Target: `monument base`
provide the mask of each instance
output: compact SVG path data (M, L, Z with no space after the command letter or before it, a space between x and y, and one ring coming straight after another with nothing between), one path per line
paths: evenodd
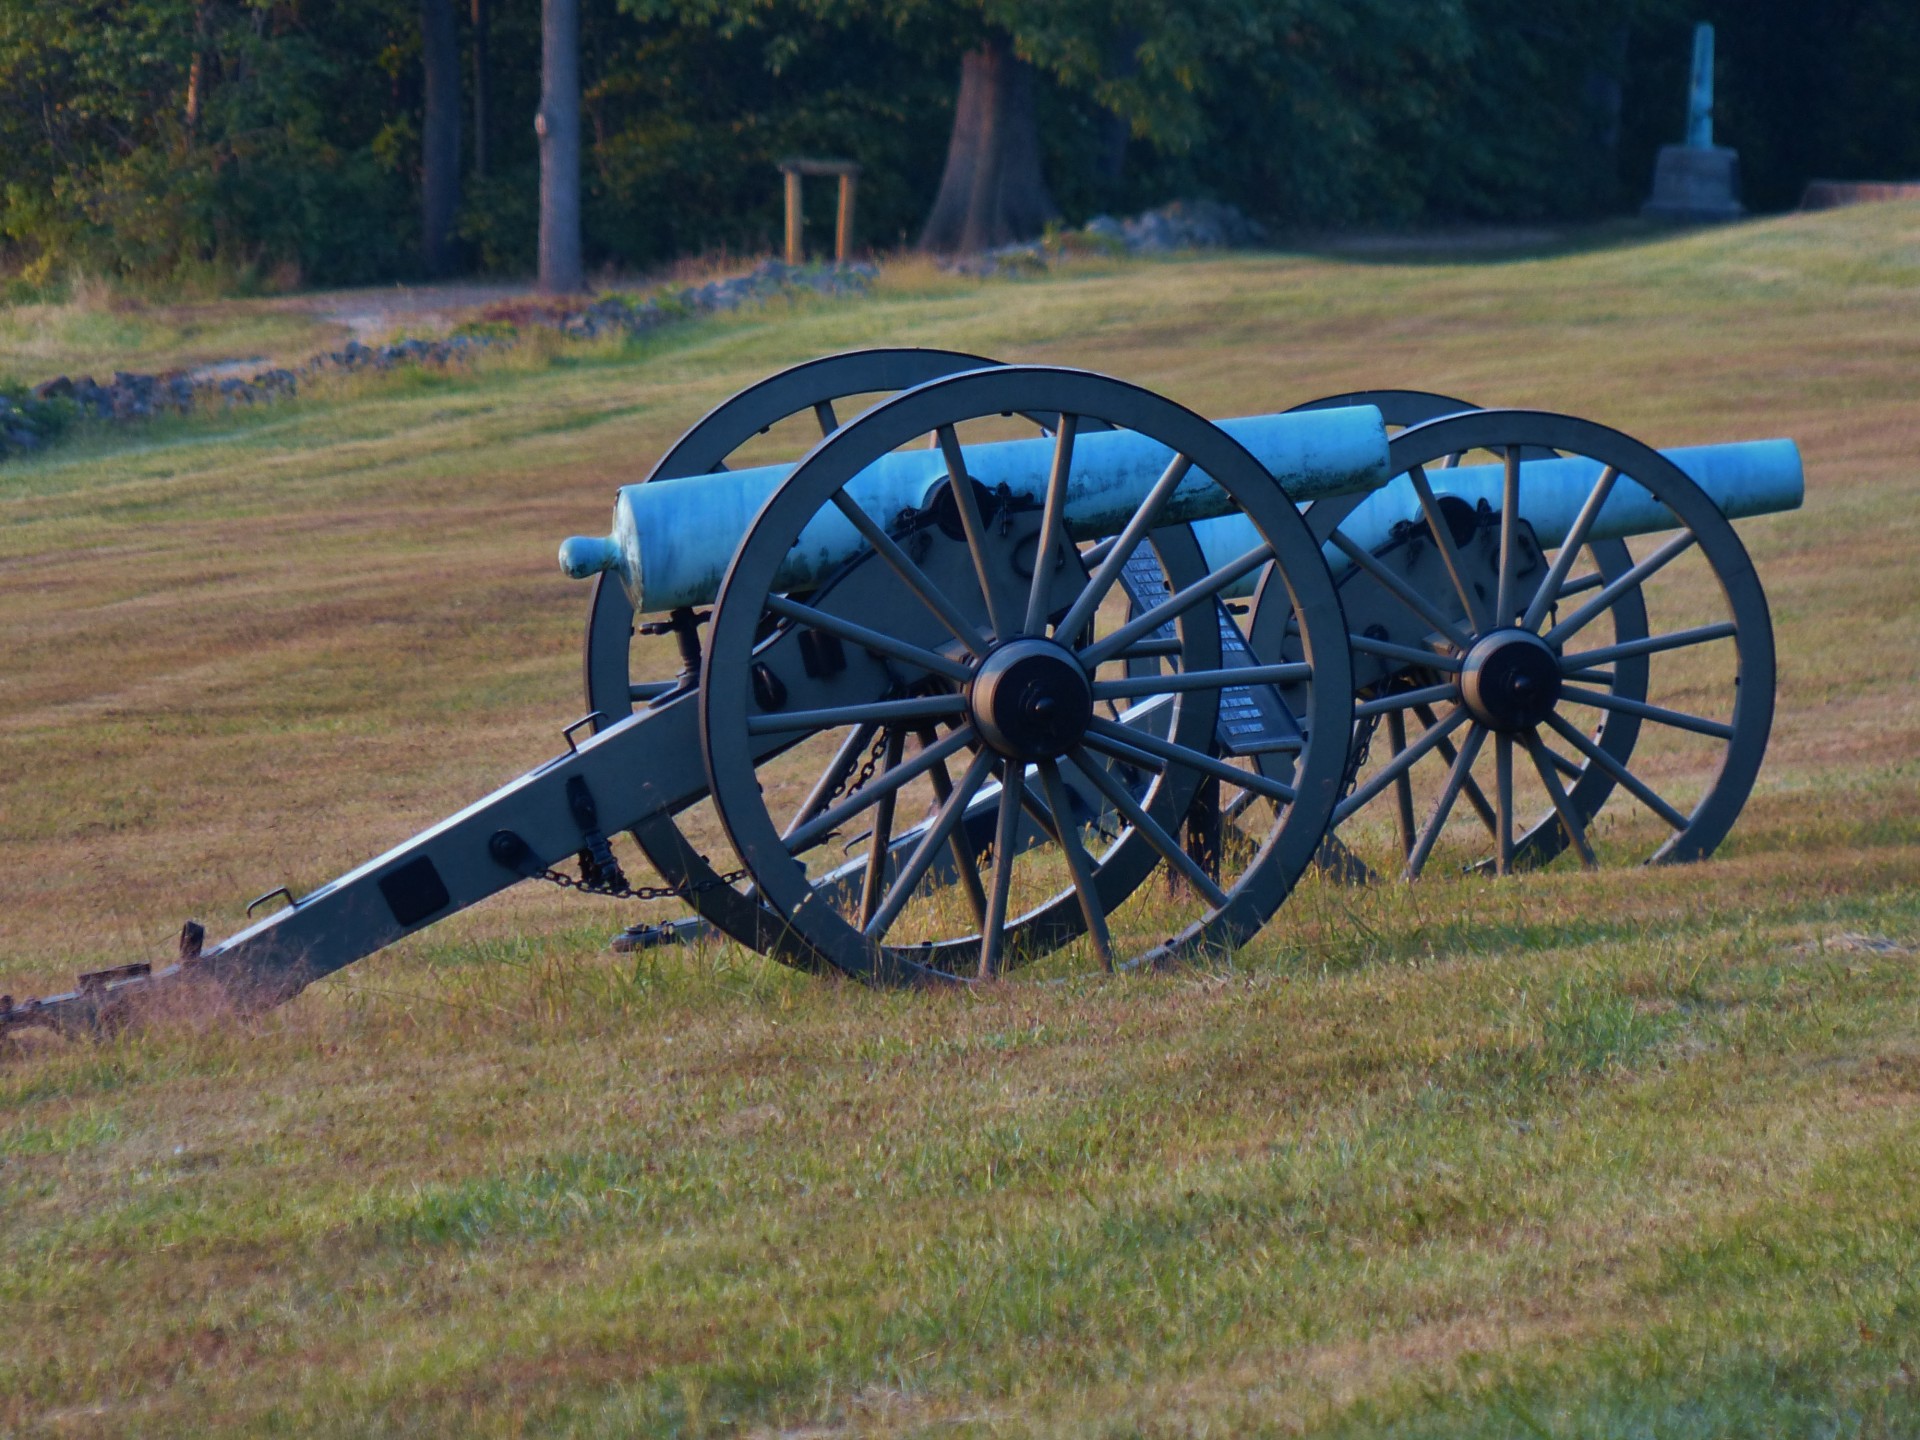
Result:
M1641 208L1645 218L1692 223L1716 222L1739 218L1747 212L1738 200L1738 159L1736 150L1724 147L1702 148L1684 145L1667 145L1658 152L1652 198Z

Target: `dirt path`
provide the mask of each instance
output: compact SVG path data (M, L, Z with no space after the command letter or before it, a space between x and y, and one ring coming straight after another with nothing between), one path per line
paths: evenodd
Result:
M402 327L413 333L446 329L458 315L483 306L536 293L532 281L464 281L419 285L401 285L318 292L288 297L277 307L301 311L346 328L349 338L368 343Z

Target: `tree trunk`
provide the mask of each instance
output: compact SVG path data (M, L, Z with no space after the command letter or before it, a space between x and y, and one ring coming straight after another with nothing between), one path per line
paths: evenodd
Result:
M473 174L483 178L488 172L488 147L489 71L486 0L471 0L473 85Z
M453 227L460 200L460 59L453 0L420 0L425 80L422 133L423 203L422 257L426 272L437 277L449 268Z
M921 248L940 253L969 253L1032 237L1057 215L1042 176L1033 69L1014 55L1007 37L995 35L964 57L949 150L938 194L921 237Z
M206 55L208 20L206 0L198 0L194 7L193 28L193 48L190 62L185 107L185 128L190 138L197 132L204 103L206 76Z
M577 293L584 288L580 231L580 112L578 0L542 0L542 98L535 126L539 141L540 169L540 210L538 248L539 289L550 294Z

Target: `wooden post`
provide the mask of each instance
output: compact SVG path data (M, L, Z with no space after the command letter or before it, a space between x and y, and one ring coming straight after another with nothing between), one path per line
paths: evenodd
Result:
M798 167L783 167L785 195L785 259L789 265L800 265L804 259L802 243L802 177Z
M857 171L850 169L840 173L838 185L838 205L836 221L835 253L836 261L841 264L847 263L851 254Z
M804 263L802 197L802 176L835 176L839 182L835 240L835 255L838 262L845 263L851 256L856 181L860 167L853 161L795 158L780 160L777 167L785 178L785 243L787 263L796 265Z

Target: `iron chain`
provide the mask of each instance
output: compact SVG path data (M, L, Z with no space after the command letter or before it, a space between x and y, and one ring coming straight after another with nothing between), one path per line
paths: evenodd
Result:
M690 903L695 895L734 884L746 878L749 872L744 868L717 875L689 886L633 886L626 884L615 885L586 881L553 869L546 869L531 877L565 889L623 900L650 901L672 899Z

